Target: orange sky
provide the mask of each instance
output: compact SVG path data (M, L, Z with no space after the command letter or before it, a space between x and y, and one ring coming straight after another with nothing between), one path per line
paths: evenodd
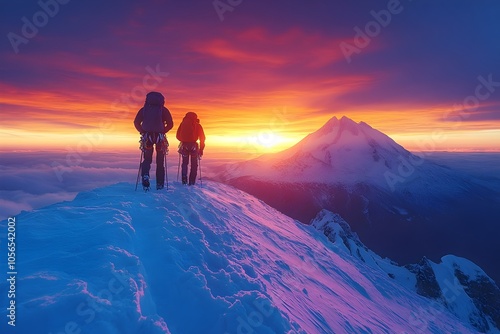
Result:
M481 22L470 22L471 29L482 23L485 29L465 30L459 39L433 39L437 27L453 29L455 21L429 18L419 32L428 38L411 38L426 11L419 7L407 12L406 21L394 21L380 37L375 36L352 62L348 62L338 45L343 42L353 43L353 25L365 23L374 4L368 2L337 11L334 4L287 8L268 4L265 8L269 16L264 15L262 4L245 4L221 24L216 13L206 12L204 7L168 4L160 21L143 19L157 13L134 2L126 1L115 16L97 16L82 5L67 6L67 16L55 17L49 26L16 53L7 49L0 52L5 75L0 78L0 110L2 117L0 128L0 150L25 149L76 149L96 151L137 148L138 135L131 123L148 90L163 92L176 124L173 133L187 110L198 113L207 135L207 153L230 152L250 157L287 148L320 127L333 116L346 116L364 122L385 133L409 150L500 151L500 96L497 54L485 41L492 37L486 33L495 20L483 16ZM472 109L460 105L478 94L478 86L487 79L495 84L479 88L481 99ZM475 50L484 52L457 53L468 40L478 41ZM87 10L94 24L83 29L76 22L84 21ZM15 15L5 20L15 32L18 22ZM175 135L169 133L171 145L176 146ZM444 12L448 10L445 5L434 5ZM23 13L20 6L14 10Z
M493 151L499 151L500 126L485 121L469 122L451 107L432 108L423 106L412 110L409 106L372 106L367 110L332 110L331 114L316 115L308 103L319 95L328 93L317 89L312 92L308 92L308 83L289 88L285 87L264 94L251 92L243 94L239 91L225 91L230 97L223 97L203 91L198 93L177 91L169 76L160 92L164 90L167 100L166 105L171 111L176 125L169 136L172 147L176 147L175 131L185 112L189 110L197 112L207 135L207 152L236 152L251 156L281 150L294 144L309 133L318 129L331 117L345 115L357 121L363 121L385 133L410 150ZM104 151L116 148L125 149L137 146L138 135L131 122L142 103L137 103L135 108L126 108L123 104L113 105L114 101L97 98L83 91L65 98L63 94L43 91L24 93L9 91L7 87L3 87L8 96L1 96L0 101L16 107L24 117L22 121L14 118L3 120L0 135L0 149L66 149L70 147L75 149ZM353 83L337 87L334 81L316 84L330 87L329 96L343 93L351 87L370 83L369 78L343 78L344 83L349 80ZM120 91L115 91L109 95L120 97Z
M449 150L454 151L499 151L500 130L491 129L491 125L480 122L444 122L439 119L445 114L441 109L433 110L377 111L343 111L333 112L329 115L307 116L307 97L281 97L278 91L275 98L268 96L259 101L258 96L250 106L243 103L227 104L197 104L194 97L187 101L178 101L174 98L166 105L171 111L176 125L168 137L173 148L177 146L175 131L186 110L192 110L198 113L207 135L207 153L237 153L244 157L254 157L264 153L279 151L296 143L309 133L319 129L330 117L346 115L357 121L362 121L387 134L407 149L419 151ZM62 103L58 97L40 93L29 106L19 106L31 110L26 114L35 119L3 125L0 134L0 150L23 149L71 149L84 152L91 151L104 151L116 149L136 149L138 137L132 123L136 110L106 111L109 101L96 101L92 104L81 104L69 101ZM58 112L42 114L45 122L36 122L38 110L51 110L66 112L65 118ZM11 100L13 104L26 104L12 96ZM268 105L269 101L279 101L283 104ZM88 110L96 111L90 117ZM198 100L204 100L204 96L200 96ZM77 123L81 128L75 127Z
M333 99L360 86L371 85L377 78L347 77L338 80L329 79L324 82L303 82L292 84L288 87L276 86L273 90L263 92L259 89L253 89L211 87L196 91L185 90L177 85L174 77L170 74L156 90L162 91L166 97L166 105L171 111L176 125L168 136L172 146L176 148L175 130L186 111L196 111L207 133L207 152L232 152L250 156L282 150L296 143L309 133L318 129L331 117L345 115L357 121L363 121L385 133L410 150L499 151L500 127L498 123L467 120L467 113L456 111L452 105L435 106L377 105L347 108L318 113L310 103L323 96ZM4 84L2 90L7 93L0 98L0 102L14 107L13 117L4 118L0 135L0 150L21 149L77 149L97 151L136 148L138 137L132 123L137 110L142 106L142 101L132 96L132 90L109 90L109 96L96 96L83 90L69 94L41 89L29 93L17 91ZM132 108L123 103L122 95L132 100ZM141 83L140 77L129 81ZM23 114L23 119L15 118L16 114ZM233 80L227 86L232 87ZM278 79L270 77L269 81Z

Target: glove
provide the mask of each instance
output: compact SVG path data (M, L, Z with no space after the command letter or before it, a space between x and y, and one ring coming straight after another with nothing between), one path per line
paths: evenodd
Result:
M203 149L200 149L198 155L200 159L201 159L201 158L203 155Z

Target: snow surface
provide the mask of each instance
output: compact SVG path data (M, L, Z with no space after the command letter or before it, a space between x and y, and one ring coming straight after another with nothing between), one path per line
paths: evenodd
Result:
M24 212L17 216L17 265L19 273L17 285L17 324L15 332L8 326L4 316L0 324L0 333L288 333L475 333L468 324L461 324L457 318L349 254L312 227L303 225L285 216L246 193L218 183L206 182L203 189L174 184L169 191L133 192L133 184L123 183L79 194L73 201L60 203L32 212ZM1 305L7 305L7 296L3 293L0 297ZM1 221L0 231L6 231L6 221ZM6 257L2 256L0 266L6 268ZM0 291L6 291L7 283L2 281Z
M403 286L410 290L415 291L416 277L408 269L401 267L387 258L383 258L366 247L359 239L356 234L351 231L349 225L339 215L323 209L312 223L315 228L324 233L325 230L329 231L328 238L333 244L342 249L347 253L360 260L372 269L385 273L392 276Z
M473 281L480 277L486 278L493 282L482 269L472 262L466 259L451 255L447 255L441 259L441 263L437 264L430 261L438 283L443 293L443 298L450 309L459 317L463 319L471 319L468 321L475 321L479 323L488 323L487 327L492 330L487 333L500 333L500 331L493 323L490 318L481 319L480 312L472 300L468 296L463 286L462 286L455 275L450 275L457 269L467 276L469 281Z
M455 275L455 269L460 270L471 281L481 278L485 278L494 283L479 266L464 258L452 255L443 256L440 263L435 263L427 259L424 260L431 265L441 292L441 299L435 301L436 305L441 304L441 308L446 308L463 321L468 323L474 321L481 323L488 323L489 333L500 333L500 331L494 324L490 317L480 312ZM401 266L387 258L383 258L367 248L351 230L348 224L338 215L323 209L312 222L312 226L326 234L328 239L336 246L360 260L371 268L387 274L408 289L417 292L416 284L417 278L408 268Z

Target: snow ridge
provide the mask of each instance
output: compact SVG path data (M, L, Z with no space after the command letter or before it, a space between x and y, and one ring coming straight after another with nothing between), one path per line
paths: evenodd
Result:
M203 188L189 188L174 184L169 191L144 193L133 191L133 184L123 183L79 194L74 200L18 215L18 245L19 289L17 298L19 318L17 330L24 333L58 333L68 331L90 333L304 333L376 332L380 333L409 332L475 332L470 325L460 323L449 312L442 312L433 304L361 261L356 261L330 242L317 230L294 221L249 195L230 187L208 181ZM6 305L6 295L1 295L0 303ZM5 332L6 322L1 322L0 331ZM5 292L6 282L0 282L0 289ZM5 232L6 220L0 226ZM423 316L414 310L424 310Z
M323 209L313 221L312 225L324 234L335 245L349 254L372 268L387 274L390 278L411 290L440 304L442 308L446 308L463 321L468 322L479 331L483 333L500 333L500 290L492 279L480 268L472 262L466 259L451 255L444 256L438 265L424 257L418 264L407 265L403 267L387 258L383 259L363 245L356 234L352 233L348 224L338 215Z

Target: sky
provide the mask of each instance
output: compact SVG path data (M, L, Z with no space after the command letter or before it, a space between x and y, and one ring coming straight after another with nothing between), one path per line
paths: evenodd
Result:
M385 133L410 150L500 151L500 2L489 0L433 1L429 0L374 1L278 0L273 1L251 0L116 1L32 0L0 1L0 114L0 151L51 150L85 153L100 151L137 150L138 136L132 122L148 91L161 91L176 123L169 137L172 145L176 144L173 134L186 111L196 111L207 134L207 153L222 156L226 153L255 154L283 150L319 128L332 117L345 115L357 121L363 121Z

